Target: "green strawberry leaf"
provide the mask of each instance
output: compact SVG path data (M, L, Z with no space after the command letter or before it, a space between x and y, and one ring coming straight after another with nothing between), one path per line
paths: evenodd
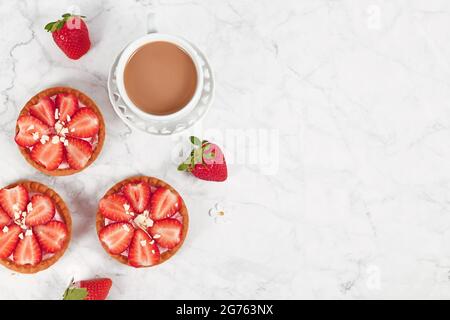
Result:
M191 136L190 139L191 143L197 146L201 146L202 144L200 139L194 136Z
M196 149L195 148L194 154L194 158L193 156L194 162L195 164L199 164L203 163L203 150L200 148Z
M71 14L70 13L66 13L62 15L63 18L67 18L71 16Z
M63 300L83 300L87 297L88 293L87 289L85 288L77 288L71 287L73 288L68 288L65 292L63 298Z
M178 168L179 171L187 171L188 167L189 169L190 163L183 163L179 165Z

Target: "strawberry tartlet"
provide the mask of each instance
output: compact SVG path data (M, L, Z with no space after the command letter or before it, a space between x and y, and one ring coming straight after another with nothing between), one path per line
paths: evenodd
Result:
M22 154L31 165L45 174L53 176L64 176L73 174L81 171L94 162L102 149L105 137L105 126L102 114L94 101L80 91L66 87L56 87L42 91L29 100L22 110L17 121L15 140Z
M124 180L112 187L100 201L97 214L96 225L100 242L106 251L114 258L120 262L137 268L154 266L163 263L175 254L182 245L186 236L189 222L188 211L183 200L176 190L166 183L156 178L140 176Z
M70 241L72 221L69 211L65 203L58 194L43 184L30 181L18 182L0 190L0 263L10 269L22 273L35 273L48 268L55 263L64 253Z

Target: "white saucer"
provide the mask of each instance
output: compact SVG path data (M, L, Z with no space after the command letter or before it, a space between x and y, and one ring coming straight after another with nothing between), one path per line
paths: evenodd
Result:
M118 115L129 127L143 131L150 134L159 135L169 135L181 132L191 127L205 116L213 101L215 84L212 70L205 56L197 47L190 43L198 56L203 73L203 86L200 97L197 104L192 108L191 112L179 118L172 120L155 120L143 119L126 105L119 92L116 82L116 69L120 54L116 58L110 70L108 78L108 88L109 98L114 109Z

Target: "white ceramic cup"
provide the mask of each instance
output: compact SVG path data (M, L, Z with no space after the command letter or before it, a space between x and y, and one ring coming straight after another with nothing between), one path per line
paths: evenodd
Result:
M198 57L196 52L189 42L180 37L172 35L155 32L154 26L148 29L149 33L133 41L123 50L119 59L116 71L117 86L120 94L124 101L131 110L144 119L153 120L159 120L163 121L172 120L183 116L189 113L197 104L201 96L203 85L203 70L200 64L200 58ZM195 66L197 74L197 84L195 92L189 103L177 112L166 115L155 115L143 111L134 104L129 97L126 91L124 81L124 70L129 60L136 51L141 47L149 43L155 42L157 41L162 41L172 43L187 53L192 60Z

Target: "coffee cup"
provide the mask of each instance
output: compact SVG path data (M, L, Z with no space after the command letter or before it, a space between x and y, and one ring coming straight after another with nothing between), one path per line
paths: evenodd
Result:
M186 40L178 36L156 32L153 27L149 33L133 41L124 48L117 63L116 75L117 88L122 98L129 108L143 119L167 121L182 117L191 112L198 102L202 94L204 77L200 59L192 45ZM178 74L177 67L181 62L175 59L182 59L182 75ZM195 84L192 84L191 78L195 78ZM193 66L188 65L190 60Z

